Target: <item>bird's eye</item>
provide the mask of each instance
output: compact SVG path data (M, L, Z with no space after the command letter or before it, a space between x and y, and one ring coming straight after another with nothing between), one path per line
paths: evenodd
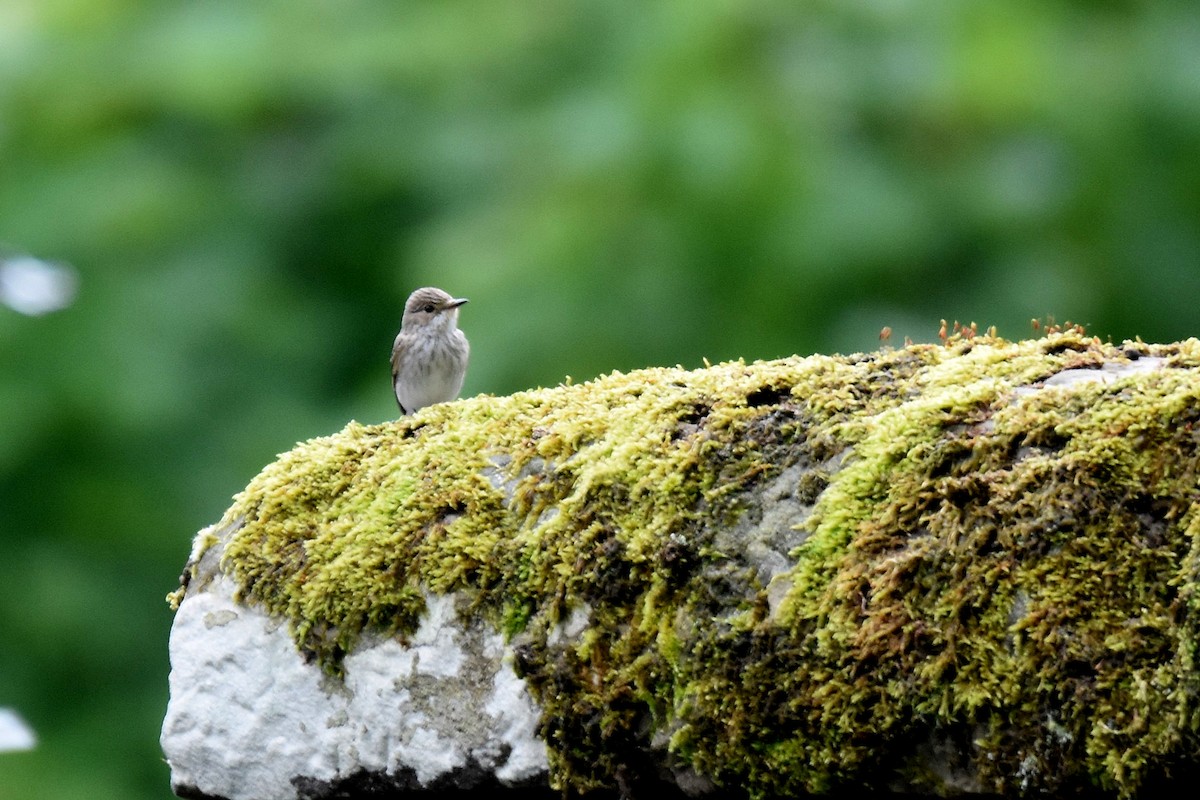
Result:
M435 306L432 304L426 304L422 310L426 313L433 313L435 310Z

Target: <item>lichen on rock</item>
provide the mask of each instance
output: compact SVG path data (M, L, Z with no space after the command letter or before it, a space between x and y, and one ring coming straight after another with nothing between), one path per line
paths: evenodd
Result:
M986 337L847 356L825 356L612 374L587 383L435 406L391 424L359 426L296 446L254 479L225 515L222 564L245 600L290 621L298 647L335 675L364 631L402 638L416 628L427 594L464 593L478 613L512 638L518 669L541 707L554 784L569 790L635 784L663 767L761 798L846 785L1028 793L1095 787L1128 795L1199 757L1195 621L1200 522L1196 514L1200 343L1112 346L1073 332L1017 343ZM962 756L952 776L927 756L948 746Z

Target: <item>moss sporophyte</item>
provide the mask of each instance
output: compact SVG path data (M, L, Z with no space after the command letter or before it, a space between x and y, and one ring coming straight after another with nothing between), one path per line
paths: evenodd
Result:
M1038 793L1092 786L1126 795L1197 757L1196 578L1200 566L1197 473L1200 409L1200 343L1108 345L1074 331L1014 343L988 336L868 353L613 374L587 383L437 405L394 423L360 426L297 445L249 483L209 540L245 600L290 620L298 647L336 675L364 629L402 637L414 629L427 593L459 593L518 646L518 668L541 707L554 782L567 790L606 785L653 742L719 785L740 787L755 798L883 783L902 773L908 784L938 786L939 775L920 773L919 747L948 741L967 755L970 786L989 793ZM562 637L563 621L583 614L580 634Z

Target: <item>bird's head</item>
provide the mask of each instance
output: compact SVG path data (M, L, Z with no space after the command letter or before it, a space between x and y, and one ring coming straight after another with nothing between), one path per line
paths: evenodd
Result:
M426 287L415 290L409 297L405 305L401 328L409 330L438 326L453 330L457 326L458 308L469 301L465 298L454 298L443 290L433 287Z

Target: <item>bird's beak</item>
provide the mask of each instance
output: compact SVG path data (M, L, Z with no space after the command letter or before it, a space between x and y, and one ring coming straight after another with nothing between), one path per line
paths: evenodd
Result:
M445 307L448 309L452 308L456 308L470 301L466 298L455 298L446 303Z

